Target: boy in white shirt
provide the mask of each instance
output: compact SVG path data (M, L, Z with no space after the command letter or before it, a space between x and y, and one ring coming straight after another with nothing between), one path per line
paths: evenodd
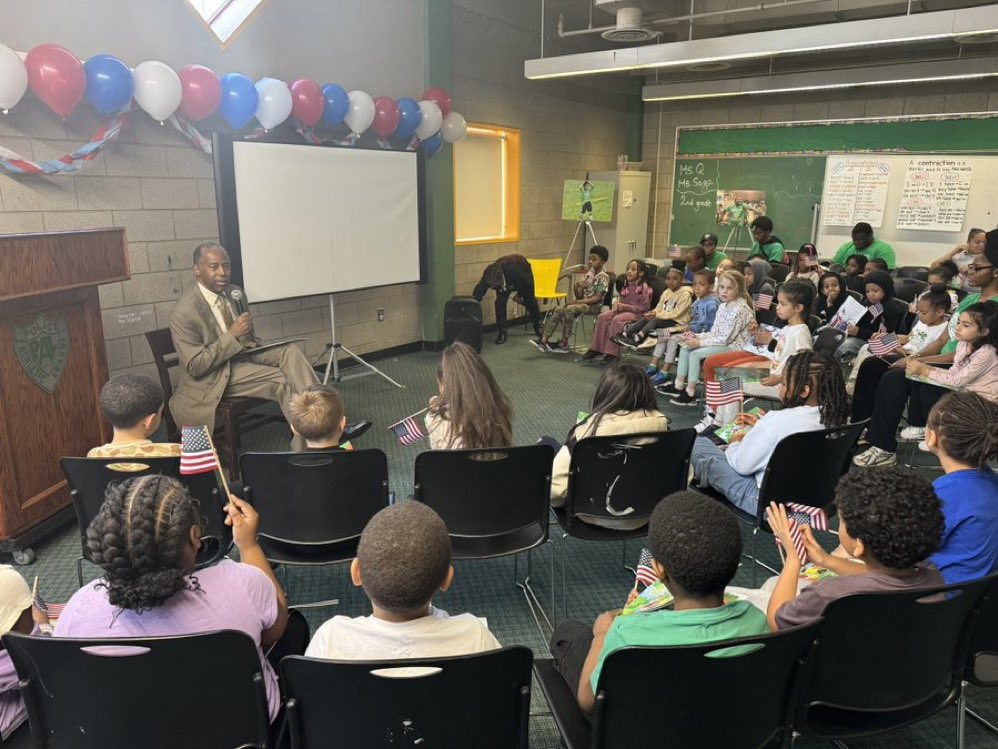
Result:
M432 595L447 590L453 580L454 570L451 564L451 546L446 527L436 512L420 502L410 501L384 508L370 520L362 533L357 554L350 567L353 585L362 586L372 605L373 615L358 617L336 616L319 626L306 651L305 656L331 659L378 660L443 657L476 653L502 647L481 619L466 613L451 617L444 611L431 607Z

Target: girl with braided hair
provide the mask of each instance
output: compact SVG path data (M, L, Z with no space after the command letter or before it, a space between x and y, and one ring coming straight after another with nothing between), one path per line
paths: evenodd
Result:
M929 412L925 435L925 444L939 459L945 474L933 481L933 487L943 506L945 529L941 547L929 560L937 566L947 584L963 582L981 578L998 568L998 476L987 464L998 456L998 404L974 392L961 391L944 395Z
M695 480L701 487L710 487L722 494L737 507L753 515L757 512L759 489L767 466L778 442L793 434L841 426L847 423L850 409L841 370L834 360L826 354L806 350L789 357L783 369L779 393L783 408L758 417L747 413L739 414L734 423L751 427L750 431L735 434L730 445L724 452L707 437L697 437L691 457Z
M95 562L104 570L104 577L78 590L68 602L59 620L58 637L103 638L172 636L226 629L243 631L256 641L265 681L271 720L279 714L280 698L276 675L261 648L280 640L289 616L284 594L256 540L258 516L253 507L230 494L225 524L232 526L234 543L240 554L241 563L226 559L195 574L195 560L201 544L202 521L197 503L174 477L146 475L110 485L101 509L87 530L87 546Z

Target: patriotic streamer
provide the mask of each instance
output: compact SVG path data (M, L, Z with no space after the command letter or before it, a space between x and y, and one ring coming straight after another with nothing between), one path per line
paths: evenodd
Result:
M97 157L107 145L117 139L130 119L130 111L126 109L110 120L99 127L89 142L70 153L65 154L55 159L40 161L29 160L10 150L0 146L0 165L7 171L14 174L37 175L52 175L72 173L80 170L85 163Z
M211 140L200 133L189 118L184 115L179 111L170 116L169 120L170 124L183 134L196 147L206 154L212 154L212 145Z

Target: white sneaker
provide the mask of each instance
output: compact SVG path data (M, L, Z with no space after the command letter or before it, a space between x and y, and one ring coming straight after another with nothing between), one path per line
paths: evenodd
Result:
M925 434L925 428L923 427L908 426L901 430L900 435L900 440L911 441L919 441L924 440Z
M853 462L856 465L862 467L880 467L895 466L897 462L895 454L874 446L870 448L854 457Z
M703 417L694 427L697 435L703 435L717 427L714 420L714 415L708 410L706 410Z
M921 440L918 444L918 450L923 452L930 453L931 451L927 444L925 440Z

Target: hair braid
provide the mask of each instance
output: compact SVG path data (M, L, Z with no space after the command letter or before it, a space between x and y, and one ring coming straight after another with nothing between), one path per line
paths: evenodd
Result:
M998 405L976 393L968 391L947 393L933 406L928 417L927 427L938 434L942 450L953 460L981 469L987 466L988 461L998 456Z
M841 370L834 360L826 354L807 350L798 353L790 357L785 366L786 389L783 401L784 407L797 407L805 404L808 399L803 396L804 385L809 385L818 405L821 423L828 428L842 426L848 422L851 410L849 400Z
M102 508L87 529L87 546L93 559L104 571L109 601L114 606L139 612L157 607L181 589L197 589L197 582L189 577L190 570L184 568L182 554L191 526L200 523L199 512L195 502L176 479L157 475L148 475L109 485Z

